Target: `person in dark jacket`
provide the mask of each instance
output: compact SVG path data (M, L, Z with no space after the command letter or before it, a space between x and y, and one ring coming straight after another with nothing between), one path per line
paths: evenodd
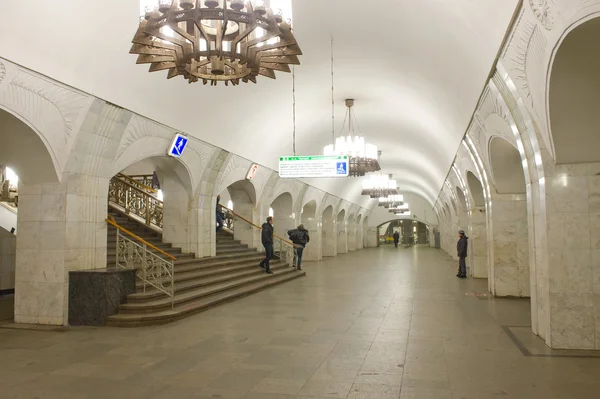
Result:
M398 248L399 241L400 239L400 235L398 231L395 231L393 235L393 239L395 247Z
M466 278L466 260L468 249L468 238L463 230L459 230L459 239L457 243L457 254L459 258L459 268L458 272L457 277L462 278Z
M260 267L265 268L266 274L273 274L270 268L270 259L274 256L274 252L273 243L274 245L273 237L274 233L273 224L273 217L268 217L266 222L262 226L261 240L264 247L266 255L264 260L259 263Z
M218 232L223 228L224 222L224 215L221 209L220 204L220 195L217 196L216 209L216 224L217 222L216 232Z
M291 230L288 232L288 236L295 246L296 266L297 270L302 270L302 261L303 251L307 244L310 240L309 234L302 224L300 224L297 229Z

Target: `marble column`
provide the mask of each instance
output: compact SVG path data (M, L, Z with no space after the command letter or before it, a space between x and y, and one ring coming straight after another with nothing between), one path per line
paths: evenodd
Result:
M109 180L80 174L63 173L61 183L47 184L19 184L19 202L18 235L16 251L15 300L15 322L31 324L66 325L68 321L68 272L106 267L106 195Z
M530 297L530 280L529 253L526 196L518 194L506 195L494 194L492 200L491 228L489 232L488 243L491 247L490 251L492 267L490 286L492 294L502 297Z
M180 248L184 254L192 252L193 242L190 227L190 221L193 220L192 207L190 201L189 194L182 182L176 176L170 174L159 174L159 176L164 197L163 224L163 242L170 243L176 248Z
M470 228L467 234L469 238L469 251L468 255L471 259L472 277L477 278L488 278L488 249L487 232L486 211L484 206L475 206L471 212L471 223ZM458 239L458 235L455 231L456 242Z

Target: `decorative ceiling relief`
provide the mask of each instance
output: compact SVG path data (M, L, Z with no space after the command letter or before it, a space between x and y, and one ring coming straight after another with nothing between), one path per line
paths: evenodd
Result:
M545 29L550 30L554 28L556 18L555 11L553 4L551 0L529 0L529 3L532 10L539 22Z

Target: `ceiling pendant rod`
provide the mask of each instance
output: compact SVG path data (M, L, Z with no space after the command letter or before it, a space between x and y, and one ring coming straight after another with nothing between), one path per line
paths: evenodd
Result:
M296 155L296 97L295 72L295 68L296 67L292 66L292 70L293 90L293 153L295 157Z
M330 36L331 46L331 71L332 93L332 144L335 145L335 116L334 83L334 47L333 38L334 37Z

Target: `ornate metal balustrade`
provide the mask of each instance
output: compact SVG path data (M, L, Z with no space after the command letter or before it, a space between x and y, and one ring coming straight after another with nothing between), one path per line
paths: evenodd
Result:
M108 200L110 204L122 209L125 213L134 215L142 219L147 226L153 225L162 229L163 225L163 203L155 196L135 183L132 183L130 179L123 175L119 175L110 180Z
M118 268L131 269L135 269L137 277L141 279L143 283L143 291L146 291L147 286L151 286L171 297L171 305L174 305L175 286L174 281L174 262L176 258L161 250L120 226L110 217L105 221L116 228L117 240L117 246L116 265Z
M154 192L155 194L159 189L159 188L155 183L153 177L153 175L131 175L126 177L130 178L129 179L134 181L138 183L142 186L144 187L151 188Z

